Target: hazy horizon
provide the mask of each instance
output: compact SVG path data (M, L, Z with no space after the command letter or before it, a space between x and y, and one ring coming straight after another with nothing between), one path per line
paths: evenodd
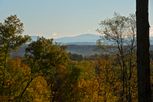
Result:
M0 0L0 11L1 13L0 18L0 22L4 22L2 21L8 16L16 14L24 24L24 34L32 35L49 37L52 38L58 38L70 36L76 36L82 34L99 34L95 31L98 27L99 22L107 18L111 18L112 17L114 12L118 12L122 15L128 16L129 13L135 13L135 1L131 0L119 0L114 2L114 0L67 0L63 1L55 0L48 0L44 1L40 0L29 0L23 1L13 0ZM152 35L153 33L153 14L151 10L153 10L152 4L153 6L153 1L150 0L150 19L151 30L150 31Z

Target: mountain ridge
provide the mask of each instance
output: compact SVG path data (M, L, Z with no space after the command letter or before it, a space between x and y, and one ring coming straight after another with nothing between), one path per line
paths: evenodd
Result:
M63 37L59 38L55 38L54 41L60 44L67 45L96 45L97 40L101 39L101 36L96 34L82 34L75 36ZM40 36L31 36L32 40L32 41L36 41L39 37ZM150 44L153 45L153 36L150 36ZM105 42L107 42L108 44L112 44L110 42L106 40Z
M70 37L64 37L55 39L53 39L57 42L66 44L73 43L71 44L84 42L87 43L92 43L92 42L96 44L96 42L99 38L100 40L100 36L95 34L83 34L79 35Z

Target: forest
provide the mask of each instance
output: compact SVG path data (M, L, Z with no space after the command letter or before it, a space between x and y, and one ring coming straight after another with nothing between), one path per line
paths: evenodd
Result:
M135 15L130 14L128 17L122 16L116 13L115 13L113 18L107 19L101 22L100 26L97 30L103 36L113 44L112 46L116 46L117 50L113 54L112 52L98 56L95 56L91 58L83 58L79 56L70 54L65 50L65 46L58 44L51 39L47 39L43 37L41 37L35 41L30 42L30 37L26 35L22 35L23 30L23 24L20 20L16 15L9 16L3 23L0 23L0 37L1 41L0 48L0 61L1 59L0 68L0 100L5 102L9 101L16 102L136 102L138 97L137 88L137 81L136 58L136 21ZM19 48L22 44L28 44L23 57L11 57L10 52ZM104 51L108 49L106 44L101 41L104 39L100 39L96 44ZM151 65L153 66L153 61L151 61Z
M97 55L84 58L80 55L70 53L66 51L66 46L58 43L53 40L55 39L48 39L44 37L40 37L35 41L31 41L30 36L23 34L24 29L24 25L21 21L16 15L12 15L8 17L2 22L0 22L0 102L139 102L151 102L152 95L150 91L151 91L153 84L153 56L151 51L149 58L145 54L139 57L136 56L142 55L138 52L141 48L142 53L148 50L148 42L145 42L141 37L136 40L136 36L137 32L141 33L141 29L138 28L143 28L143 26L138 26L138 23L142 24L140 17L140 22L136 22L139 18L139 11L137 15L133 14L129 14L128 16L123 16L115 12L113 17L102 20L99 24L97 31L102 36L97 42L97 46L103 51L108 53L102 53L101 55ZM19 49L22 45L27 45L23 56L17 56L15 57L11 56L11 52ZM141 41L145 44L143 47L139 45L137 41ZM151 68L143 74L142 72L146 70L142 67ZM148 65L140 59L144 59L149 63ZM104 42L104 39L111 43L111 47L107 42ZM144 29L148 25L144 23ZM137 71L137 66L141 68ZM111 48L115 48L115 50L110 50ZM148 94L143 93L148 91ZM146 49L142 50L144 46ZM150 80L146 79L150 77Z

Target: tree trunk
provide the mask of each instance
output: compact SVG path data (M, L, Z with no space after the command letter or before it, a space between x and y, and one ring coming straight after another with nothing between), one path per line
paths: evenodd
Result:
M151 102L151 92L150 75L150 66L149 49L149 45L150 47L149 40L149 29L148 12L148 0L136 0L136 17L137 23L136 21L137 29L137 61L138 77L138 102Z

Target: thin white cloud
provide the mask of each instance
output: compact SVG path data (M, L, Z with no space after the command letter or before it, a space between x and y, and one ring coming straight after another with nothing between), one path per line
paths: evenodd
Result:
M59 33L55 32L53 33L45 36L48 38L53 38L54 39L59 37L61 35Z
M53 33L52 36L55 37L58 35L57 33Z

